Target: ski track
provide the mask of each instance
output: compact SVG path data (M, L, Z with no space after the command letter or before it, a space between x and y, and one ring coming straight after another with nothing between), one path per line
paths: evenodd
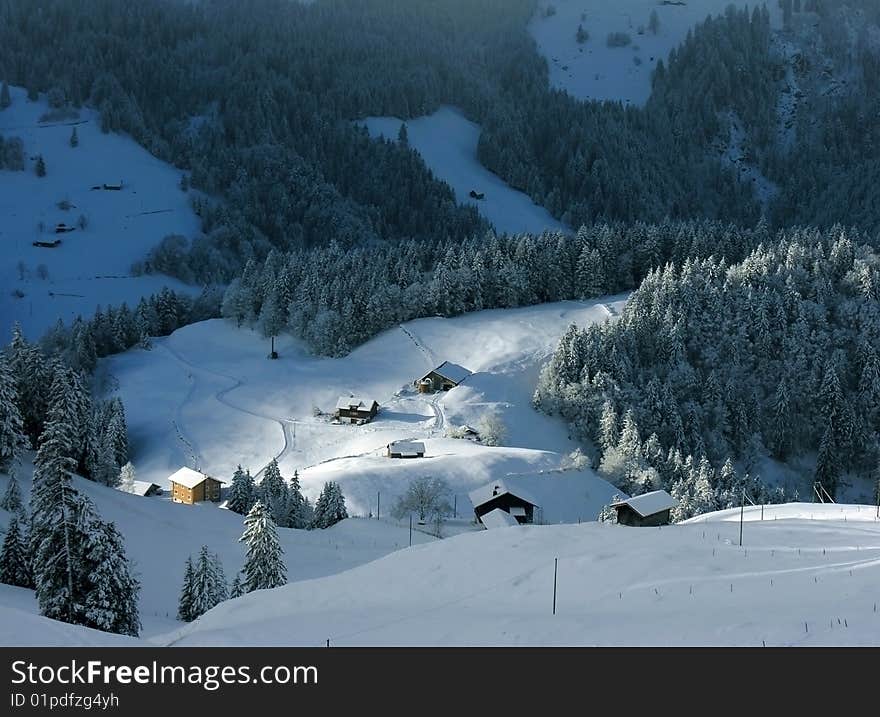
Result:
M294 448L295 442L292 435L290 426L295 422L291 419L285 419L260 413L234 404L227 397L229 393L245 385L245 381L238 377L194 364L168 345L167 340L160 344L165 351L178 362L192 370L213 375L227 381L231 381L232 385L218 391L214 395L214 399L219 403L234 411L260 419L276 423L280 427L284 441L283 449L273 458L280 463ZM191 398L194 392L196 381L194 377L190 390L178 408L178 418L183 407ZM262 475L268 467L269 462L254 475L255 479ZM196 448L193 450L201 457Z
M430 371L438 365L436 356L432 350L428 347L412 332L402 325L399 326L401 330L413 343L426 359L426 363ZM442 394L435 394L429 402L435 417L434 422L433 434L443 433L447 422L445 413L441 404Z

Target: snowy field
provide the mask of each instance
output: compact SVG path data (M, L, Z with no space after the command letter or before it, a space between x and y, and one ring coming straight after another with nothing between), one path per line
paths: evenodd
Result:
M143 498L80 479L74 485L93 500L103 520L114 521L124 535L127 554L141 583L140 610L144 637L174 629L179 593L183 578L186 557L191 554L195 557L203 544L219 556L230 583L244 562L244 545L238 542L243 529L242 516L209 504L186 506L175 504L166 498ZM306 531L279 529L289 580L294 581L326 576L366 563L409 545L409 530L382 521L351 519L326 530ZM18 644L33 645L42 640L60 639L60 644L79 644L64 641L81 628L59 627L59 623L39 617L33 592L2 585L0 589L0 645ZM30 465L18 479L26 498L30 487ZM435 539L416 531L412 541L417 544ZM0 527L4 532L10 516L0 509ZM102 633L88 631L79 637L87 645L89 639ZM37 623L42 621L58 629L46 633ZM5 490L8 478L0 474L0 490ZM33 641L23 629L31 630L31 622L35 631ZM28 618L16 619L20 613L31 614Z
M410 146L417 150L433 173L452 187L459 203L476 206L482 215L501 233L540 233L546 230L566 230L565 226L551 216L547 210L533 202L529 196L508 186L504 181L481 165L477 158L477 146L481 130L479 126L465 118L458 109L443 107L432 115L406 121ZM373 137L383 136L396 142L403 119L390 117L371 117L361 121ZM483 200L472 199L470 195L471 190L485 195Z
M451 319L420 319L384 333L340 360L314 357L289 336L276 341L280 360L266 361L267 343L252 332L218 319L193 325L155 342L150 352L138 349L102 361L100 369L109 385L116 387L126 406L132 457L139 478L167 487L167 477L184 464L228 481L239 463L256 474L275 456L287 478L299 470L304 493L314 500L327 479L341 483L351 514L368 515L379 501L388 508L413 478L428 474L448 479L462 512L469 512L467 493L491 480L515 474L528 482L543 474L559 487L559 501L550 502L543 518L547 522L593 520L614 489L589 471L575 481L558 473L565 456L576 448L562 422L539 413L530 406L538 372L569 325L605 321L622 308L626 298L618 297L600 302L565 302L521 309L485 311ZM366 426L334 425L327 416L314 416L314 408L331 413L339 396L354 394L378 400L382 408L376 420ZM448 359L475 372L460 386L445 394L419 395L412 382ZM508 429L501 448L446 437L448 429L477 422L486 412L497 412ZM395 461L382 455L387 443L404 438L425 441L425 459Z
M165 276L131 277L130 267L169 234L195 235L201 224L189 205L189 196L178 188L180 172L157 159L127 136L101 133L99 115L91 109L80 110L78 118L43 123L39 120L49 109L46 101L28 102L24 89L11 88L13 105L0 112L0 133L7 137L21 137L24 143L26 169L22 172L0 171L0 337L7 341L12 323L20 321L28 338L38 338L59 319L69 322L79 314L90 316L98 305L134 303L166 286L182 291L195 289ZM58 222L74 226L82 214L89 220L86 229L58 235L53 232ZM35 158L42 154L48 173L43 179L35 175ZM55 249L34 247L31 243L61 238L62 244ZM95 186L124 182L122 191L91 190ZM69 142L75 125L80 145L73 149ZM72 207L65 211L57 205L66 199ZM48 278L40 278L42 264ZM24 293L22 298L13 295L14 290Z
M468 534L394 553L376 562L344 573L254 594L222 604L192 624L157 640L160 644L198 646L229 645L323 645L328 638L334 646L444 646L717 645L750 646L880 645L877 585L880 580L880 522L845 521L840 518L818 521L794 519L749 523L739 548L739 526L728 522L640 529L594 523L581 525L514 527ZM557 615L551 615L555 558L558 562ZM791 510L807 512L809 504Z
M530 24L530 30L549 66L551 84L582 100L611 100L642 106L650 96L652 72L660 59L666 61L671 50L683 42L689 30L708 16L723 14L728 5L754 8L758 3L741 0L690 0L680 5L666 5L650 0L541 0L539 9ZM609 33L627 33L632 40L627 46L609 47L607 41ZM775 0L766 3L774 25L781 24L781 10ZM649 28L649 21L652 10L656 10L659 21L658 31L654 35ZM577 42L576 35L579 24L588 32L590 38L581 44ZM548 4L556 7L556 13L546 18L545 11Z

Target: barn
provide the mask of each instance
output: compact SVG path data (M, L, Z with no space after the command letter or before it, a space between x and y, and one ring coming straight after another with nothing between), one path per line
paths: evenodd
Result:
M371 421L377 414L379 410L379 402L361 397L348 396L350 397L340 397L336 405L336 418L351 423L365 423Z
M191 505L195 503L204 501L219 502L221 493L221 485L224 481L218 480L197 471L184 467L175 472L170 478L172 501Z
M422 393L430 393L436 391L447 391L461 384L472 372L461 366L447 361L442 364L421 378L415 381L414 383Z
M141 481L135 480L133 489L131 492L136 495L144 497L150 497L163 494L162 488L157 484L146 481Z
M634 527L653 527L670 524L670 510L678 506L679 502L664 490L658 490L610 504L616 510L618 524Z
M392 458L423 458L425 455L425 446L423 442L407 441L395 441L387 445L387 457Z
M498 481L486 485L471 492L469 496L474 508L475 517L477 522L485 524L483 518L494 511L499 510L509 514L520 524L530 524L534 522L534 509L539 507L535 500L524 491L518 488L513 490L502 481Z

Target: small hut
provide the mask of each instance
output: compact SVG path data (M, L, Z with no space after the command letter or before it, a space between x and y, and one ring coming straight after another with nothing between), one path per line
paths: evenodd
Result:
M447 391L459 385L468 377L472 375L471 371L459 365L447 361L442 364L424 376L414 382L421 393L431 393L437 391Z
M500 510L510 515L520 524L530 524L534 522L534 511L540 506L525 492L518 488L513 490L502 481L497 481L472 491L469 496L474 508L475 517L478 523L484 523L484 517L496 510Z
M409 441L395 441L387 445L387 457L400 459L407 458L423 458L425 455L425 446L423 442Z
M610 504L616 510L618 524L634 527L655 527L669 524L671 509L678 506L679 502L664 490L658 490Z

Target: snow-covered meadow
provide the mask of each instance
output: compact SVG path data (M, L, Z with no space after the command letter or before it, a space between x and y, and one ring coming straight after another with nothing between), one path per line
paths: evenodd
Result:
M482 166L477 158L477 147L481 130L479 126L469 120L456 108L444 106L431 115L406 121L409 142L436 176L451 186L459 203L476 206L480 212L499 232L512 233L553 231L567 229L562 223L552 217L544 207L535 204L528 195L512 188L500 178ZM392 117L370 117L361 121L373 137L383 137L396 142L403 120ZM471 191L484 195L484 199L475 199L470 196Z
M99 113L86 107L76 117L44 122L39 121L50 109L45 97L31 103L22 88L11 88L12 106L0 112L0 131L6 138L20 137L24 143L25 171L0 170L0 294L0 335L6 339L14 322L20 322L27 337L36 339L59 319L68 323L79 314L89 316L98 305L136 304L140 298L156 293L166 286L179 291L197 291L176 280L162 275L131 276L132 263L140 260L167 235L178 234L189 237L199 232L200 222L190 206L189 195L179 188L180 172L152 156L128 136L101 132ZM42 178L35 174L36 157L43 156L48 173ZM33 241L51 241L57 237L63 241L57 248L34 247ZM93 186L123 182L122 191L92 190ZM55 226L61 222L77 228L73 232L55 235ZM71 148L70 137L75 126L79 145ZM76 226L81 215L88 220L84 230ZM70 209L59 208L60 202L69 202Z
M689 30L708 16L723 14L729 5L752 8L761 4L744 0L691 0L677 4L643 0L542 0L529 28L541 52L548 61L551 84L579 99L620 101L626 104L644 105L651 93L651 75L659 60L666 61L671 50L683 42ZM612 33L626 33L631 41L623 46L609 47L608 36ZM776 2L766 2L774 25L781 23L781 11ZM656 34L650 30L649 23L652 11L656 11L659 22ZM575 37L580 24L590 37L580 44ZM552 5L556 12L547 16L547 7Z
M491 480L510 475L529 476L544 474L567 485L557 472L577 444L569 439L564 423L534 411L530 401L538 372L569 324L609 320L625 303L623 296L596 302L567 302L519 309L486 311L450 319L434 318L418 320L386 332L341 359L315 357L289 336L276 341L279 361L267 361L268 343L255 333L218 319L189 326L154 342L151 351L138 349L104 360L98 373L125 402L132 455L138 477L167 487L167 477L184 464L228 481L238 463L256 473L276 456L285 477L298 470L305 495L314 500L327 480L340 482L352 515L375 513L377 500L389 507L415 476L430 475L447 479L463 512L469 512L467 492ZM564 491L543 518L548 522L592 520L614 491L610 485L587 471L569 492ZM339 396L361 395L377 400L382 408L376 420L364 426L336 425L315 410L331 413ZM420 395L412 383L447 359L474 372L462 385L445 394ZM486 413L497 413L508 430L502 446L490 447L447 437L449 429L478 422ZM418 460L392 460L382 455L388 442L412 438L426 442L427 456Z
M562 526L512 527L459 536L401 551L346 573L256 593L220 605L196 622L156 640L161 644L185 646L240 645L323 645L328 638L334 646L449 646L714 645L749 646L880 645L880 617L876 587L880 574L880 521L843 521L859 509L853 508L829 520L781 519L747 523L741 548L738 524L723 521L658 528L632 528L596 523ZM558 559L557 610L552 614L554 559ZM804 514L811 506L802 504L794 509Z

